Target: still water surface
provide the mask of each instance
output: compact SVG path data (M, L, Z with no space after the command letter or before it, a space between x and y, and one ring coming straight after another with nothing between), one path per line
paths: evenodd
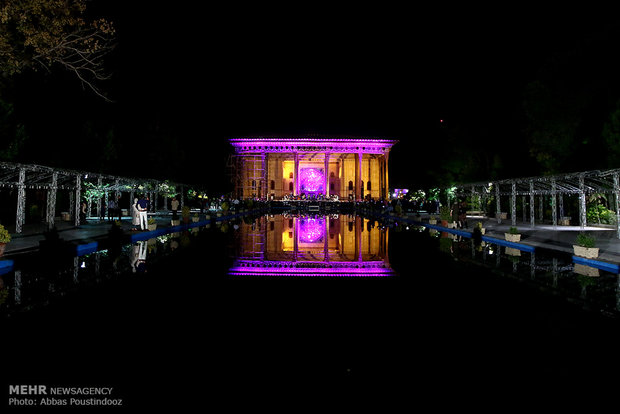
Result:
M84 256L44 259L40 253L17 257L15 271L2 275L4 330L11 352L6 378L34 378L54 382L111 383L124 390L129 401L141 402L158 393L171 402L181 392L193 397L209 383L210 390L230 391L231 381L242 387L270 382L287 387L296 381L312 388L324 381L367 381L403 385L423 381L414 391L423 397L440 386L465 386L474 372L489 386L498 384L492 378L510 382L592 375L617 365L615 357L589 351L587 366L578 358L590 344L620 345L617 318L618 276L600 271L598 277L577 273L568 256L539 252L534 255L491 245L475 245L470 239L441 242L448 237L419 228L387 225L357 216L303 216L263 215L164 236L131 245L121 245Z

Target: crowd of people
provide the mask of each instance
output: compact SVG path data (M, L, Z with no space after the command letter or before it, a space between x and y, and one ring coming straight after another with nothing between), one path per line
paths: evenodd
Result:
M304 193L299 195L285 195L282 199L282 201L339 201L339 196L335 195L326 196L322 194L308 194Z

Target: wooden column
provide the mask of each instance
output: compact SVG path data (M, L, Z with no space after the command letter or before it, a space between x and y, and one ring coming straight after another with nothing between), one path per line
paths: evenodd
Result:
M329 185L330 181L329 174L329 163L330 155L329 153L325 153L324 167L324 171L325 177L324 176L325 182L325 196L328 197L330 196L330 190Z
M355 200L360 202L361 198L361 185L362 163L362 153L357 153L356 157L355 180Z
M384 169L385 167L385 189L386 199L389 199L390 196L389 191L389 152L390 151L386 152L384 158L385 158L384 162L385 164Z
M294 194L295 196L299 194L299 156L297 152L295 152L294 155Z

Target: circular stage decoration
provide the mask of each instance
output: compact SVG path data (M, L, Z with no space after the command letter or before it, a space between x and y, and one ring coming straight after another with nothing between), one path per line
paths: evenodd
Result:
M300 185L302 193L319 194L323 194L325 190L324 188L325 182L325 177L322 169L314 168L302 168L300 171Z
M306 219L300 219L299 230L299 241L307 243L316 243L322 241L325 233L325 219L304 218Z

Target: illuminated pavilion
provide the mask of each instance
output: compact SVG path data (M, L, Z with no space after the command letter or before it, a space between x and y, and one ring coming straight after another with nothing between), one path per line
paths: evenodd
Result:
M344 138L314 137L288 138L259 138L235 138L229 140L234 149L235 169L234 183L236 196L242 198L272 199L278 200L288 196L319 196L344 200L389 199L389 179L388 164L390 150L397 140L350 137Z

